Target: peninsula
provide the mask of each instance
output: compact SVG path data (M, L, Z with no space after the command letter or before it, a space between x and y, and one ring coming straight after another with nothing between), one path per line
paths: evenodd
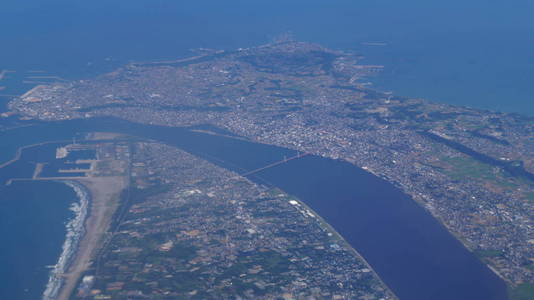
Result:
M51 121L110 116L144 124L155 124L176 127L210 124L250 140L350 162L395 184L412 197L513 288L532 286L534 279L534 119L526 116L480 110L399 97L370 89L360 81L382 67L359 65L360 57L352 53L331 50L315 44L288 41L233 51L206 51L191 59L172 61L129 64L113 72L91 79L43 85L10 102L9 108L21 117ZM137 248L127 243L115 249L116 268L121 269L121 257L133 256ZM164 252L172 250L177 240L155 240ZM201 233L188 228L177 239L197 237ZM110 291L121 290L124 284L117 281ZM140 271L153 266L131 265ZM125 235L135 234L132 226ZM244 273L256 272L253 266ZM179 248L188 253L198 251ZM143 213L147 208L138 207Z

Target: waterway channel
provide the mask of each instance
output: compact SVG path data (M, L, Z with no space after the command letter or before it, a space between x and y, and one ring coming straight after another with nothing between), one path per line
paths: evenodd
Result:
M337 230L357 251L361 253L384 281L401 299L414 300L471 300L475 299L498 300L507 299L506 284L484 265L427 212L400 190L388 182L346 162L309 155L253 174L248 177L259 183L275 186L299 198L319 214ZM242 174L297 154L294 150L251 142L244 140L192 131L184 128L173 128L135 124L115 119L94 119L63 122L41 123L28 127L22 127L0 133L3 148L0 152L0 161L9 160L20 146L51 140L68 139L81 132L100 131L118 132L156 140L175 146L224 167Z

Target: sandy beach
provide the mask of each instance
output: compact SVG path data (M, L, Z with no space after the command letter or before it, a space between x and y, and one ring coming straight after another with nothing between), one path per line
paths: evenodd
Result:
M90 209L90 213L85 222L85 234L82 238L73 261L68 270L63 276L65 281L59 292L58 300L68 300L73 292L80 277L91 265L96 251L100 247L106 232L108 231L113 215L118 206L121 191L128 185L127 177L117 176L115 177L89 177L75 180L85 186L89 191L91 196Z

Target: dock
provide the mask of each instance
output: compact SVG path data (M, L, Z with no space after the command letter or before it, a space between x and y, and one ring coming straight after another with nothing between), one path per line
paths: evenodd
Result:
M32 179L37 179L42 171L44 167L45 164L43 163L37 163L33 174Z
M0 169L5 167L19 160L22 154L22 151L29 148L40 146L48 144L59 143L67 143L71 141L69 140L59 140L55 141L51 141L38 143L24 146L18 148L17 150L14 158L5 162L1 164L0 165Z

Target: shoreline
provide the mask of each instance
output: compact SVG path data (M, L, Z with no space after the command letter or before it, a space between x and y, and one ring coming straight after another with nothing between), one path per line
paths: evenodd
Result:
M306 211L300 213L311 213L312 215L307 214L316 220L321 228L326 232L331 234L336 239L341 243L343 247L352 252L354 256L361 260L368 269L372 271L377 280L379 280L386 289L391 295L392 299L390 300L398 300L399 298L383 280L375 270L361 254L351 245L346 241L344 237L340 234L324 219L301 199L286 192L281 189L277 188L276 189L289 196L291 200L295 201ZM295 208L300 211L299 207Z
M80 241L83 237L85 233L84 224L88 216L89 210L88 210L91 200L90 194L84 186L74 181L60 181L63 183L73 189L78 197L78 201L72 203L69 209L75 213L74 217L69 220L66 225L67 232L65 241L62 246L62 251L56 264L50 272L49 280L43 293L43 300L51 300L56 299L64 281L63 274L69 268Z
M27 149L40 146L57 143L58 144L71 142L68 140L57 140L53 141L48 141L27 145L25 145L18 148L17 149L13 158L6 161L0 161L0 168L3 168L17 161L21 158L23 152Z
M83 234L75 247L71 247L71 255L68 261L68 265L64 265L63 272L54 275L58 278L57 283L51 284L50 289L47 288L43 297L44 300L68 300L75 290L78 282L81 277L92 265L95 253L100 248L111 223L113 214L118 206L120 193L127 185L127 177L121 176L116 176L112 177L88 177L77 179L75 184L81 185L88 193L90 201L86 207L87 213L85 218L81 224L83 230ZM66 261L62 254L60 260ZM47 295L48 290L54 294ZM54 282L52 275L50 280Z

